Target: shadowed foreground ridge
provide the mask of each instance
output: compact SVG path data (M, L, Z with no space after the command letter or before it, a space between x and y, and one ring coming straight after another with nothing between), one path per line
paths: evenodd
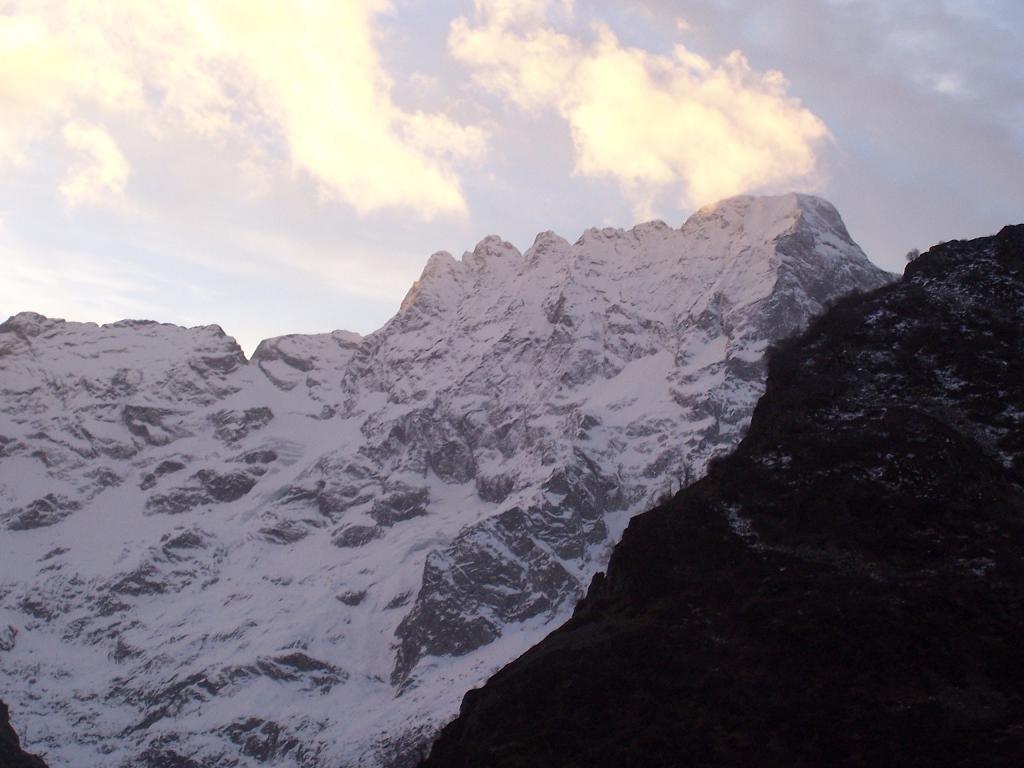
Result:
M46 764L39 758L22 751L19 737L10 724L8 706L0 699L0 768L47 768Z
M571 621L464 699L460 715L440 736L425 766L624 766L1019 765L1024 751L1024 332L1024 225L994 237L939 245L910 265L901 283L843 301L772 356L767 392L757 407L748 436L733 455L713 464L708 476L661 507L634 518L613 555L606 580L599 575Z

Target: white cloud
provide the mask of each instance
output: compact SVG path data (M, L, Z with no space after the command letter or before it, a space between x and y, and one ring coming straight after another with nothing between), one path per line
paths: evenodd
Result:
M550 0L474 0L474 7L477 19L488 25L502 27L518 25L527 26L532 26L545 23L550 5ZM571 0L560 3L567 13L571 13L574 4Z
M459 18L452 23L448 46L454 56L472 68L474 81L527 110L554 109L569 125L576 151L576 173L615 181L625 192L641 216L648 215L657 197L671 191L686 205L706 203L735 193L773 187L815 184L818 176L817 146L830 135L824 123L788 94L788 84L780 72L757 73L738 50L716 64L678 44L671 55L658 55L622 44L607 25L594 24L595 39L590 42L558 30L545 20L549 1L476 0L475 19Z
M40 19L24 14L6 13L0 16L0 121L0 163L24 166L28 160L25 151L26 144L44 134L67 110L70 102L82 89L83 73L74 57L53 37Z
M80 121L75 121L65 125L62 133L67 146L79 155L79 159L70 167L59 188L61 195L70 206L112 206L123 200L125 186L130 170L130 166L107 130L101 126Z
M392 82L379 58L376 19L391 8L385 0L310 1L301 3L155 0L12 0L0 13L0 162L26 165L32 143L57 131L63 122L99 117L116 135L118 126L144 125L151 140L164 142L178 133L247 148L239 179L258 178L257 158L273 163L282 145L293 169L315 180L323 197L342 201L361 213L396 207L415 211L424 218L466 211L456 164L481 155L485 138L480 128L458 124L444 115L405 111L391 99Z

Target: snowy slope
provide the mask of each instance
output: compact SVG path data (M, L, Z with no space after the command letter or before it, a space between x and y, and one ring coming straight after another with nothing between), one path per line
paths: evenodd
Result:
M344 332L267 340L249 361L218 327L186 329L153 323L79 324L21 313L0 327L0 678L22 740L54 766L406 765L456 708L462 695L565 619L629 519L660 495L702 474L709 459L737 444L763 387L763 353L770 342L803 326L832 297L888 281L851 240L833 207L817 198L791 195L773 198L734 198L697 212L679 231L656 221L630 230L590 229L574 244L546 232L524 253L490 236L460 259L435 253L390 323L367 338Z

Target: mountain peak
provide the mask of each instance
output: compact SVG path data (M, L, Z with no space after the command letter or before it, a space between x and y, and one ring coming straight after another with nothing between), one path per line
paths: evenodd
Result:
M834 208L828 201L823 198L813 195L793 192L774 195L756 195L744 194L732 196L702 207L697 211L695 215L708 215L716 212L737 211L744 215L753 208L770 211L776 216L786 216L802 211L822 207Z
M462 259L463 263L473 269L481 269L498 261L521 257L519 250L499 236L495 235L490 235L482 239L471 252L467 252Z
M394 319L366 338L342 332L278 337L262 342L249 365L220 331L131 322L102 326L66 322L31 338L0 336L0 614L1 683L41 749L62 765L172 763L179 751L210 764L254 765L239 740L256 738L269 755L301 742L312 765L396 765L455 711L458 695L565 619L629 519L670 488L702 474L710 458L737 444L764 384L764 350L839 295L887 281L855 246L823 231L763 235L752 213L724 235L650 222L631 229L590 230L575 246L551 232L539 234L525 256L500 237L487 237L460 261L443 252L432 255ZM39 690L54 691L50 730L40 725ZM274 711L253 712L254 695L273 684ZM32 328L52 322L25 314L12 324ZM64 699L67 678L82 682Z
M613 227L590 227L583 232L574 245L584 245L588 243L602 242L612 240L622 236L624 233L624 229Z
M853 242L836 208L825 199L813 195L794 193L774 196L759 196L743 195L731 197L700 209L691 216L684 225L684 229L707 231L717 229L727 233L741 231L767 238L777 237L792 230L805 228L825 232L832 232L846 242Z
M656 233L664 234L672 231L672 228L663 220L657 219L637 224L630 231L637 236L644 236Z
M12 316L0 325L0 333L14 333L23 337L30 337L38 335L48 328L52 328L65 322L61 319L52 319L38 313L30 311L23 311Z
M430 256L425 266L420 279L422 280L427 277L446 274L455 268L458 262L448 251L438 251Z

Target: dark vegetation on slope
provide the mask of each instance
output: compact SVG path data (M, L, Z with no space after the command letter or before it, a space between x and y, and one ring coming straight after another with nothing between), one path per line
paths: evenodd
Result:
M24 752L21 748L19 737L9 722L9 711L6 704L0 699L0 768L46 768L45 763L39 758Z
M745 441L701 481L631 523L610 562L607 578L597 577L571 621L464 699L460 716L441 733L426 767L588 766L870 766L887 765L1020 766L1024 751L1024 225L990 238L940 245L909 265L902 283L841 301L802 335L774 351L767 387Z

